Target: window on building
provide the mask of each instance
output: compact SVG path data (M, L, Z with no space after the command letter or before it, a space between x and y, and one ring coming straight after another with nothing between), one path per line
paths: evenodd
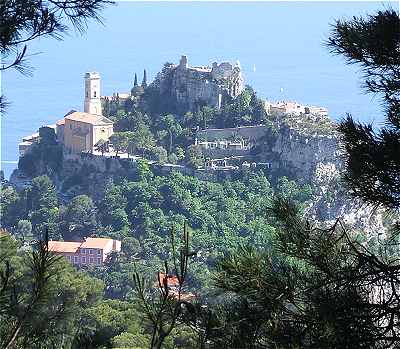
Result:
M96 91L94 91L94 97L96 97Z
M86 250L85 249L81 249L81 253L84 254L86 254Z
M94 260L91 256L89 260L91 264L92 262L93 264L93 260Z
M94 253L93 249L89 249L89 254L93 254Z
M77 264L78 262L78 256L74 256L74 263Z
M82 257L82 263L85 264L86 262L86 257Z
M97 258L97 264L101 264L101 258Z
M97 254L100 255L101 254L101 250L97 250Z

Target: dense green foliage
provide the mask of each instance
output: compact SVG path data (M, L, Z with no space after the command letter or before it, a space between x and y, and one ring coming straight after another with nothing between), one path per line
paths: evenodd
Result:
M135 302L104 299L104 283L99 279L89 276L87 272L75 270L66 259L56 256L42 243L31 248L21 246L19 242L6 233L0 232L0 348L31 348L35 349L60 348L134 348L141 349L149 346L151 334L148 321ZM174 331L165 343L164 348L189 348L185 344L191 342L194 334L188 330Z
M274 201L273 212L281 225L276 231L274 249L268 250L251 247L245 248L222 259L218 264L219 272L215 279L216 284L224 297L230 297L221 304L228 302L230 309L221 311L226 314L235 313L234 319L228 317L221 324L226 331L210 333L212 341L220 344L222 348L262 348L266 346L281 348L379 348L379 343L385 343L385 331L391 327L382 325L386 314L378 311L380 305L369 299L373 287L382 292L384 287L374 281L374 276L367 273L378 259L374 259L369 253L365 253L366 243L362 247L356 237L349 234L339 222L330 228L323 229L301 218L295 207L284 200Z
M62 147L56 143L48 142L45 138L38 143L33 145L27 153L19 159L18 168L25 174L31 177L34 177L46 173L52 173L56 172L61 168L63 159Z
M18 194L11 186L6 186L1 197L1 211L7 218L2 225L26 241L39 237L45 226L49 228L50 237L70 240L95 234L114 237L122 240L124 252L109 269L104 271L103 276L108 287L107 291L111 297L124 298L129 290L126 285L128 281L125 271L131 267L132 256L145 260L155 269L168 254L168 238L171 228L180 229L185 221L193 231L192 246L199 253L190 272L190 283L193 288L198 288L209 281L208 268L214 264L215 260L226 252L235 250L239 245L248 245L261 246L270 245L274 228L274 220L265 215L275 195L279 194L292 199L301 204L311 198L312 190L308 185L302 187L284 177L279 180L276 189L272 187L263 173L247 172L235 179L218 182L202 181L193 177L174 172L167 176L155 176L144 162L140 162L138 181L123 181L108 185L103 199L95 203L87 195L80 195L74 198L66 205L59 204L54 187L47 176L41 176L34 179L30 188ZM125 279L123 287L112 275L121 280ZM26 232L31 230L32 234L28 237Z
M194 143L195 134L198 129L213 128L221 128L251 125L258 125L266 122L266 117L264 103L249 86L234 100L227 101L220 110L207 106L200 107L195 111L188 111L183 114L178 113L166 103L167 98L161 98L156 79L151 85L139 87L133 86L131 99L121 101L117 98L103 102L103 113L114 121L114 129L116 133L113 138L112 142L117 144L118 151L122 151L137 155L146 156L159 162L160 155L154 155L154 149L158 144L158 149L163 148L167 151L168 160L174 163L186 159L180 153ZM162 155L161 163L167 160ZM190 157L187 153L186 160ZM160 153L160 149L155 152Z
M77 333L83 330L82 321L85 317L85 311L101 300L103 286L101 281L93 279L83 273L78 272L66 261L54 256L41 247L32 251L17 250L18 243L6 234L2 233L0 237L1 246L0 253L1 288L0 297L0 347L7 347L12 340L17 347L46 348L57 342L64 343L65 347L70 347Z

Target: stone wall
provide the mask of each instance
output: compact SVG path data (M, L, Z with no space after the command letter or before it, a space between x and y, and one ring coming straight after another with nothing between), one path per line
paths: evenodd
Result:
M251 156L255 162L260 162L271 163L275 171L277 176L286 175L291 177L303 183L308 183L312 182L316 174L316 170L320 164L332 164L335 168L340 169L342 165L341 159L338 147L338 138L337 134L305 133L301 130L289 126L282 122L280 122L271 127L263 125L222 129L210 129L197 132L197 140L213 141L240 138L244 139L250 148L243 150L213 148L203 149L203 153L208 157L213 158L217 158L242 155L243 156Z
M52 179L55 184L60 195L60 199L67 202L76 195L85 194L89 195L95 200L100 200L103 196L107 183L116 179L125 178L129 180L137 180L137 164L135 159L131 158L119 158L90 154L71 154L65 153L62 168L58 173L47 173ZM193 176L203 180L216 180L218 176L217 173L199 170L179 165L166 164L162 165L152 162L148 162L155 174L164 175L174 171L187 175ZM13 174L12 182L20 188L30 184L30 180L26 177L17 169Z
M212 141L239 137L255 142L265 136L269 129L268 126L259 125L257 126L246 126L233 128L217 129L208 129L202 130L197 133L197 139L203 139L208 141Z
M207 158L212 158L212 159L216 158L235 157L239 156L248 157L251 155L251 149L221 149L215 148L217 149L212 149L208 148L210 149L202 149L203 155Z
M313 135L303 135L287 127L282 127L276 138L275 142L270 149L271 153L279 156L279 165L283 168L290 168L296 179L303 183L312 182L315 177L317 168L321 164L329 164L340 170L342 163L340 156L338 145L339 139L335 136Z

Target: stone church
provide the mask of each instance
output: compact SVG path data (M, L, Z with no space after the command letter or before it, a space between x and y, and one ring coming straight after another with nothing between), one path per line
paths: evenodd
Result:
M100 92L100 75L96 72L89 72L85 74L85 89L84 112L71 111L65 115L64 119L58 121L56 125L56 130L57 138L64 146L65 150L73 153L88 152L92 152L96 144L101 140L108 141L113 132L113 122L102 115Z

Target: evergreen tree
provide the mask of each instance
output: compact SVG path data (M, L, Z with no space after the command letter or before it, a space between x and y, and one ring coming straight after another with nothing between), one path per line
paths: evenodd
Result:
M134 87L137 87L138 85L137 75L135 72L134 81Z
M50 238L55 239L59 238L59 228L57 222L59 213L58 210L58 201L56 189L49 177L45 175L36 177L32 180L31 187L26 190L26 204L28 212L28 217L32 224L34 235L37 237L47 228Z
M45 175L41 176L35 177L32 181L31 187L29 189L29 193L31 201L30 200L31 205L30 209L34 210L38 210L42 208L49 209L57 206L57 202L58 202L56 190L54 185L49 177Z
M387 288L392 277L396 280L400 275L399 271L385 275L384 269L374 274L381 266L379 259L365 252L365 248L360 246L339 222L327 230L301 218L295 206L282 199L275 202L271 211L281 224L276 231L277 238L275 251L257 250L251 247L245 248L221 261L215 282L225 293L230 305L229 310L235 316L230 323L228 317L222 327L224 331L217 331L213 342L231 341L230 348L258 348L267 347L290 348L378 348L385 343L388 348L394 348L393 344L399 339L397 326L398 320L397 308L398 303ZM375 292L386 298L370 297ZM395 322L385 321L392 318Z
M196 252L191 252L189 242L189 232L185 223L183 230L183 235L180 248L178 248L179 245L175 243L174 230L171 231L171 249L170 253L172 261L172 267L170 270L168 261L164 261L164 273L159 272L157 276L157 282L155 287L151 283L146 283L145 279L139 272L135 271L134 277L136 294L139 305L151 325L152 338L151 340L150 349L160 349L164 347L164 343L173 330L180 324L179 320L185 307L191 305L183 296L185 282L187 277L188 263L191 258L196 255ZM179 287L171 286L171 280L175 280ZM153 291L156 287L156 292ZM153 286L148 287L149 284Z
M67 240L71 240L75 239L89 236L94 233L97 226L96 212L94 204L91 198L86 195L78 195L73 198L67 206L62 218L62 226L65 227L64 236Z
M333 53L344 55L349 64L357 64L361 66L365 79L364 87L366 91L379 94L383 97L387 117L386 126L376 132L371 125L365 125L355 121L350 115L340 123L339 128L344 137L344 146L348 155L346 163L347 167L346 179L349 187L354 195L372 204L381 204L394 208L400 208L400 158L399 154L400 144L400 24L399 15L395 10L389 9L363 19L355 17L350 21L340 20L336 22L333 34L328 41L328 45Z
M146 69L144 69L143 78L142 85L140 85L144 88L148 87L147 86L147 74Z

